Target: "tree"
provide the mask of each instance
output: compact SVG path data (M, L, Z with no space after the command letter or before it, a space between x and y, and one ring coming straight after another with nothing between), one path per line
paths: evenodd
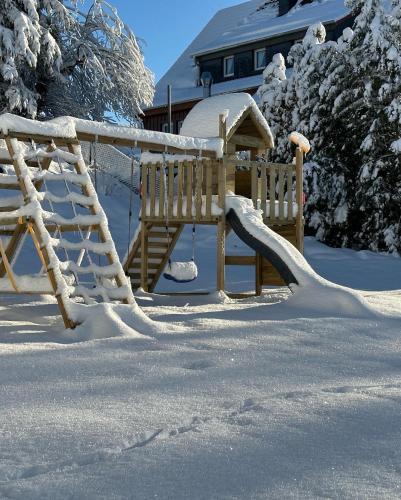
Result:
M267 119L276 125L277 152L282 156L280 160L288 161L287 137L289 129L297 130L309 138L313 148L306 167L306 182L307 198L305 218L308 226L316 232L318 238L330 244L401 252L401 226L399 212L401 197L401 8L399 0L388 2L380 0L345 0L355 17L353 30L347 28L337 42L324 42L323 30L317 26L311 28L302 44L295 44L289 55L289 63L293 65L292 74L278 85L272 82L263 110Z
M103 0L96 0L86 13L77 9L77 0L0 0L0 85L2 89L0 104L3 111L15 112L30 117L49 118L67 114L79 117L100 120L114 116L135 122L141 114L141 106L151 104L154 91L153 74L145 67L142 53L134 34L120 19L115 9Z

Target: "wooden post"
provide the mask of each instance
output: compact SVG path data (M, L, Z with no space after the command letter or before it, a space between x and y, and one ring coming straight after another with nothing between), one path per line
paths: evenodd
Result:
M303 197L303 153L301 149L297 146L296 153L296 200L298 208L297 216L296 221L296 230L297 248L302 254L304 250L304 227L303 204L304 204Z
M147 225L142 219L141 224L141 287L144 291L148 291L148 242Z
M256 256L255 275L255 294L259 297L262 293L263 270L263 257L259 254L257 252Z
M226 118L223 114L219 114L219 133L220 137L223 141L223 159L218 163L218 204L222 211L222 214L220 215L217 227L217 240L216 247L217 253L216 257L217 267L217 272L216 287L218 291L225 291L225 248L226 228L225 205L226 190L227 144L227 129Z

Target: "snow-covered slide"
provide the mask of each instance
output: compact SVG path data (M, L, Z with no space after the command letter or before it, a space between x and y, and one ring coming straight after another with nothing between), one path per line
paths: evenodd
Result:
M362 296L356 291L330 282L317 274L308 263L302 254L289 242L281 236L270 229L264 224L261 211L254 209L252 200L234 195L228 195L226 199L227 220L238 237L254 250L271 262L294 294L291 300L293 305L298 305L303 308L313 309L320 313L333 313L348 316L358 317L373 313L373 311Z

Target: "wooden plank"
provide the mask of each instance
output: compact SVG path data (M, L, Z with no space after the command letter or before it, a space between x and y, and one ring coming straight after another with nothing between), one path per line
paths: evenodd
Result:
M261 172L261 205L260 209L261 208L263 215L264 219L267 215L266 205L267 195L267 171L266 173L267 168L266 164L262 163L260 164Z
M168 242L166 241L149 241L149 237L148 240L147 247L150 248L157 248L164 249L168 247Z
M168 175L167 180L168 188L167 192L168 208L167 216L169 220L173 219L174 217L174 211L173 213L174 207L174 163L169 161L168 166Z
M206 218L210 220L212 213L212 196L213 174L213 166L209 160L208 162L204 162L204 167L206 170L206 201L205 199L206 205Z
M287 208L288 214L287 219L289 220L293 220L293 171L293 167L294 166L290 165L287 168Z
M279 203L279 218L280 222L284 220L285 219L284 190L284 174L285 172L283 168L280 168L279 171L278 181L279 187L278 191L279 191L278 197Z
M304 248L304 235L303 198L303 153L299 147L296 150L296 200L298 207L296 222L297 238L297 246L299 251L303 254Z
M256 264L256 256L234 256L226 255L225 258L225 265L240 266L252 266Z
M253 167L251 171L251 183L252 199L254 207L255 208L257 208L258 196L258 167Z
M229 141L230 143L242 146L248 147L252 147L260 149L266 149L267 145L264 141L259 138L252 136L243 134L239 134L235 133L236 134L232 135Z
M260 161L254 160L240 160L229 158L226 161L228 165L233 165L238 167L242 167L249 168L257 167L260 165ZM268 169L272 167L279 168L284 168L288 166L288 164L283 163L267 162L266 164Z
M150 209L149 213L151 218L155 217L155 211L156 189L156 169L159 164L150 164L149 168L150 172L149 181L149 199Z
M140 272L141 276L141 287L147 292L148 284L147 282L148 278L148 263L147 230L146 224L143 221L141 224L141 268Z
M183 164L182 162L178 162L177 187L177 216L178 218L182 217L183 213L182 208L183 210Z
M161 219L165 217L165 188L166 190L165 181L165 175L164 166L163 164L159 164L158 174L159 176L159 206L158 215Z
M192 209L193 187L193 163L191 162L185 162L186 164L186 201L187 199L186 214L187 218L192 218Z
M141 220L145 220L147 216L146 211L147 202L148 184L148 174L147 176L148 169L147 164L142 163L141 168L141 179L142 189L141 210Z
M196 214L196 220L202 220L202 195L203 173L203 165L201 161L195 161L194 166L196 174L195 200Z
M275 213L276 190L276 167L270 164L269 169L269 192L270 208L270 212L269 217L270 221L275 221L276 218Z

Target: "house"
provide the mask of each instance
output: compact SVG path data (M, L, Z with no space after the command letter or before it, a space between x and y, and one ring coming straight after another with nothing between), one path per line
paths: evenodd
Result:
M171 132L179 133L184 119L195 104L207 96L241 91L253 95L262 83L262 73L274 54L280 52L286 56L293 44L302 39L310 25L321 22L325 25L328 39L337 39L346 27L351 26L353 20L349 10L344 5L344 0L252 0L219 11L215 15L157 84L153 106L145 110L144 125L146 129L165 132L169 131L167 100L167 86L172 85L172 117ZM211 87L206 84L212 82Z

